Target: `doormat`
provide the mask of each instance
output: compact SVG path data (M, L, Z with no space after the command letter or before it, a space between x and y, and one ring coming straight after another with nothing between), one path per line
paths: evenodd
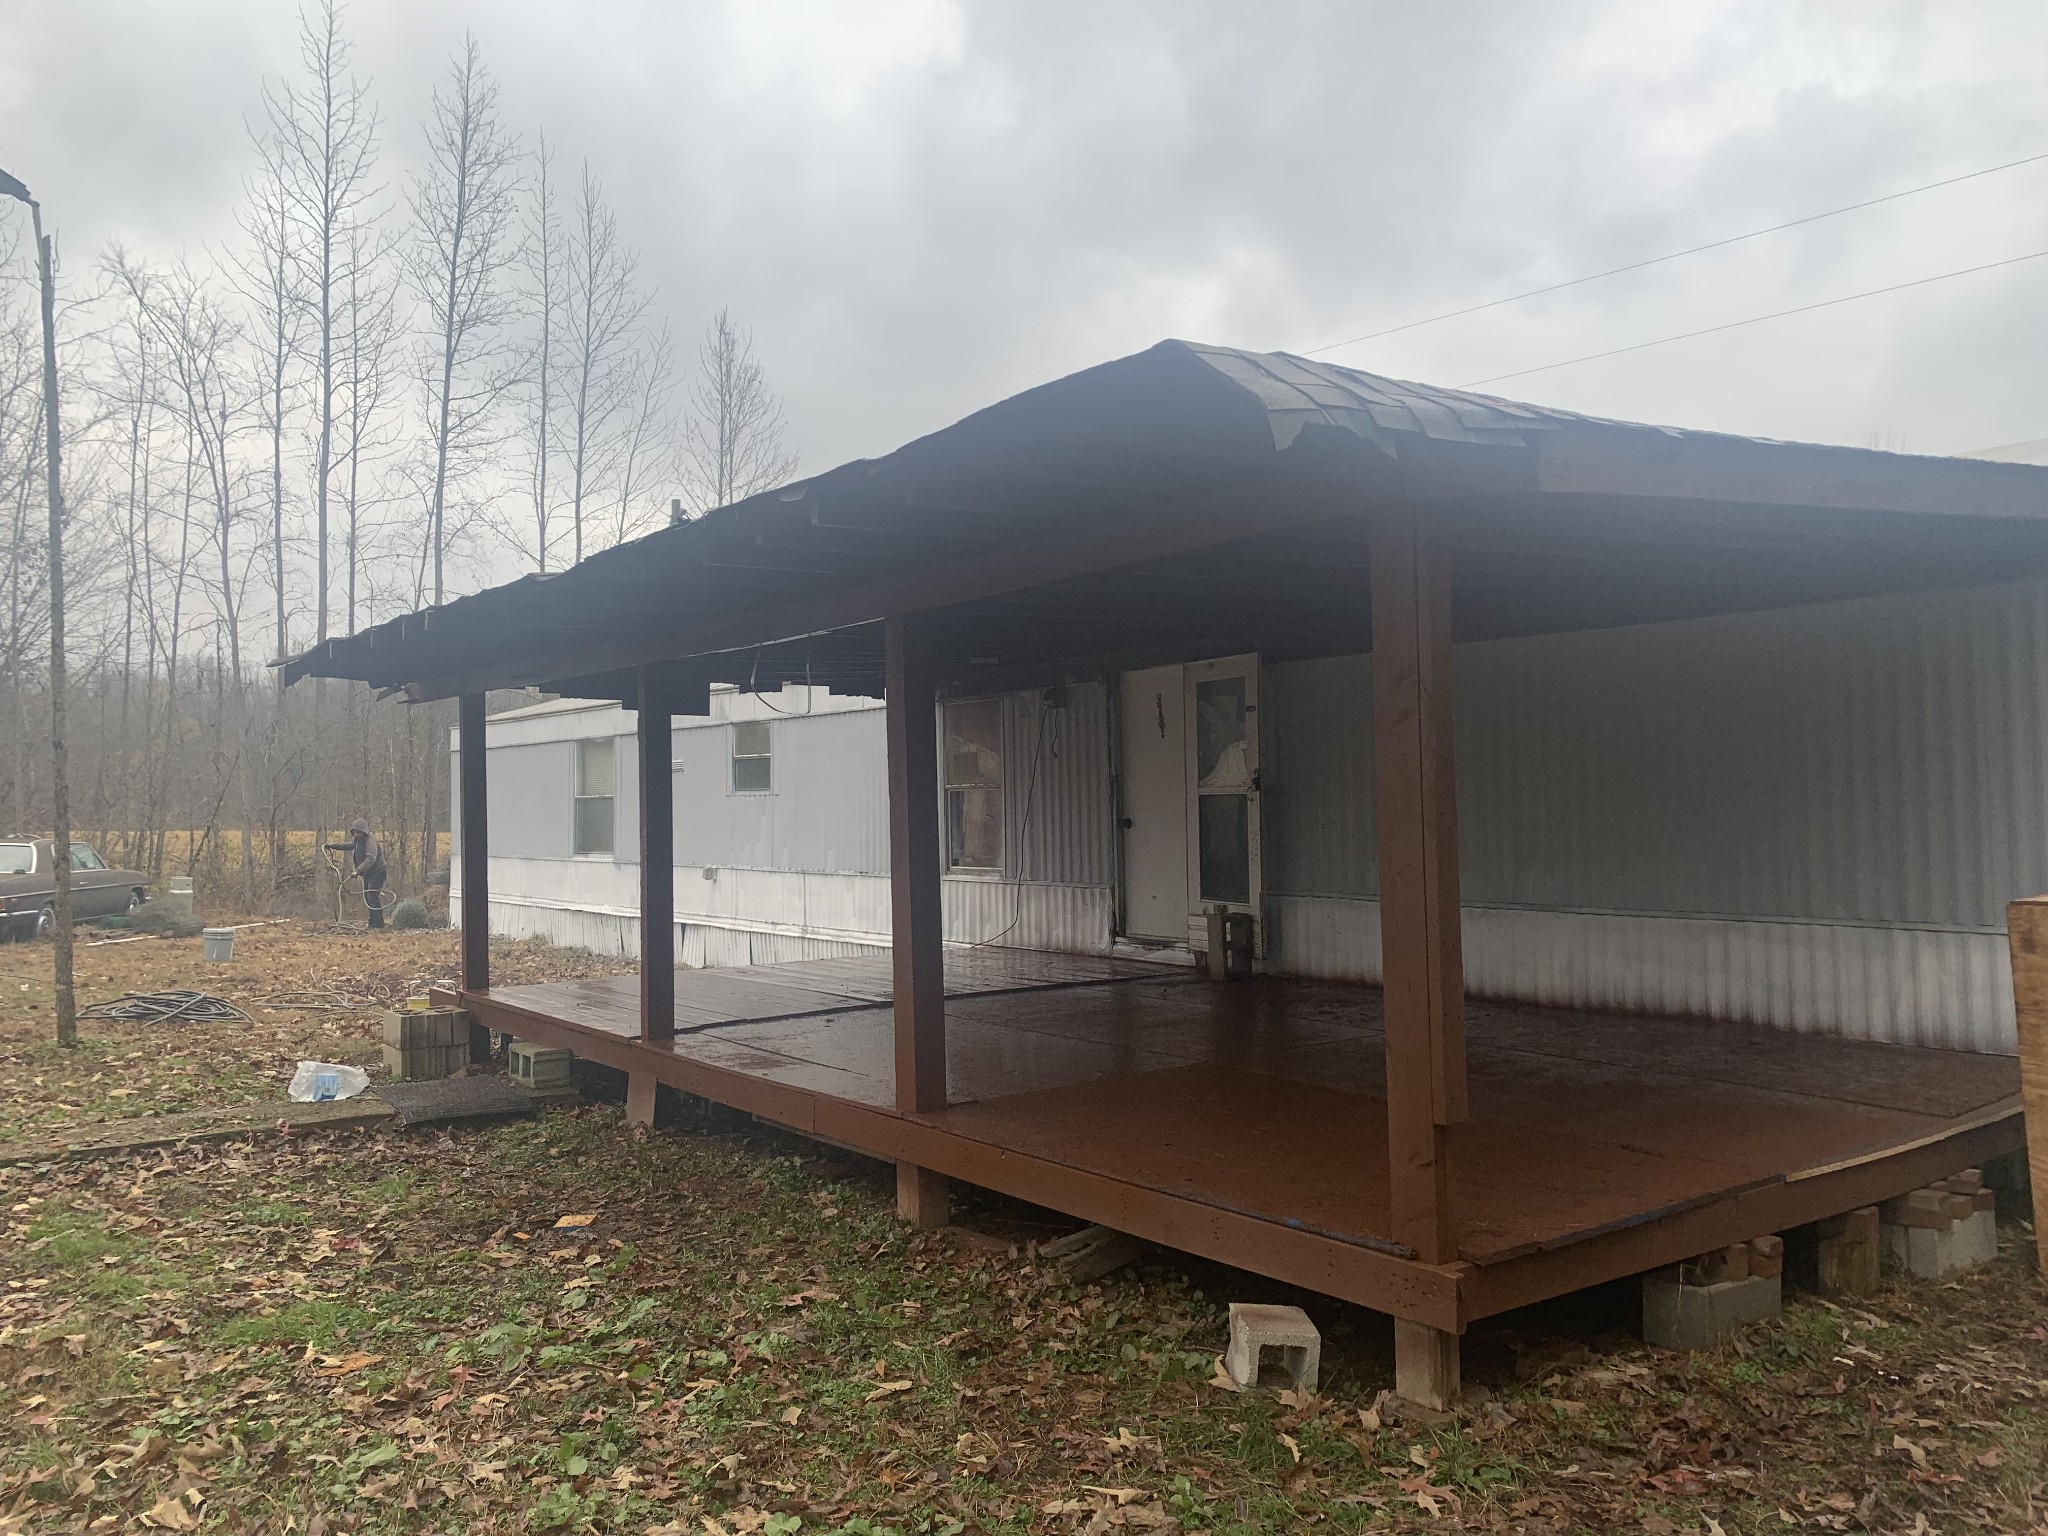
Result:
M533 1095L501 1078L477 1076L404 1083L376 1084L367 1091L395 1109L401 1123L407 1127L469 1119L496 1119L532 1115L536 1109Z

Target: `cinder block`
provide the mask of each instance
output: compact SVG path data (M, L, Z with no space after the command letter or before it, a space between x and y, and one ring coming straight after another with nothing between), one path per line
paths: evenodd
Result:
M1242 1387L1278 1384L1309 1394L1315 1391L1319 1381L1321 1340L1319 1330L1299 1307L1281 1305L1232 1303L1229 1309L1229 1340L1225 1358L1226 1372Z
M565 1087L570 1084L573 1054L565 1049L540 1047L527 1042L514 1041L508 1053L510 1076L519 1086L537 1091Z
M1752 1276L1705 1285L1689 1284L1668 1269L1643 1278L1643 1337L1654 1347L1678 1350L1708 1349L1732 1332L1756 1322L1774 1319L1782 1314L1782 1280L1780 1276Z
M1818 1289L1822 1296L1850 1298L1868 1295L1876 1290L1880 1279L1880 1213L1876 1207L1863 1207L1818 1223Z
M468 1064L468 1046L464 1043L403 1048L386 1043L382 1048L384 1063L388 1076L396 1082L422 1081L445 1078L459 1074Z
M1749 1274L1755 1277L1770 1278L1782 1276L1784 1267L1784 1245L1782 1239L1774 1234L1751 1239L1748 1244L1749 1258Z
M467 1043L469 1015L459 1010L432 1009L428 1010L394 1009L384 1013L382 1023L382 1040L384 1045L406 1051L424 1048L435 1048Z
M1973 1197L1974 1210L1978 1212L1995 1212L1997 1204L1997 1190L1987 1187L1978 1190Z
M1921 1279L1940 1280L1991 1261L1996 1255L1995 1212L1974 1210L1974 1205L1968 1215L1944 1228L1887 1223L1881 1229L1882 1251L1885 1264Z

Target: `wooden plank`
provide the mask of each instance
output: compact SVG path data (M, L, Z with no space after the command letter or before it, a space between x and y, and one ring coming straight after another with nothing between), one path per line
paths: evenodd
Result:
M1141 1187L1101 1172L1019 1154L959 1136L885 1108L860 1105L702 1063L617 1034L585 1027L494 995L440 994L517 1037L564 1048L627 1073L646 1071L662 1083L736 1108L792 1130L1044 1205L1152 1241L1449 1331L1463 1329L1460 1295L1466 1266L1433 1266L1188 1198Z
M429 678L412 680L411 695L424 700L476 688L517 686L640 663L650 655L684 658L761 646L1123 566L1175 552L1241 540L1256 531L1291 527L1327 516L1361 494L1360 482L1379 466L1363 460L1346 486L1322 474L1282 478L1253 492L1237 487L1164 503L955 559L931 561L874 581L828 588L781 604L755 603L738 612L655 629L641 628L626 636L555 647L546 657L478 658Z
M676 995L674 895L674 827L671 719L667 698L651 668L642 666L636 731L639 807L640 865L640 1036L651 1041L672 1037L676 1029Z
M1876 1161L1860 1162L1826 1175L1795 1181L1768 1182L1673 1213L1470 1271L1465 1294L1465 1316L1477 1319L1660 1267L1761 1234L1782 1232L1893 1197L2018 1148L2024 1139L2019 1119L2009 1116Z
M1372 514L1373 721L1393 1236L1429 1261L1448 1261L1458 1250L1446 1129L1466 1115L1466 1074L1451 689L1449 560L1439 541L1430 537L1416 506L1377 507Z
M2038 897L2009 903L2008 923L2030 1182L2034 1204L2034 1226L2041 1274L2048 1275L2048 1184L2048 897Z
M889 618L886 628L886 724L891 846L892 955L896 1093L898 1107L910 1113L940 1108L946 1103L945 989L940 844L936 686L921 619L901 616Z
M489 983L488 842L485 700L483 693L465 693L458 702L459 804L462 871L460 977L466 989L486 989Z

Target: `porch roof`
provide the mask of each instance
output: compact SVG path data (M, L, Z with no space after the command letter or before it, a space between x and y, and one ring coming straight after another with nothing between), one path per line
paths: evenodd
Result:
M1393 501L1420 503L1448 531L1458 640L1597 628L2048 573L2048 467L1768 441L1614 421L1391 379L1295 357L1171 341L1012 397L879 459L857 461L600 553L564 573L527 577L331 641L286 663L285 677L342 676L427 698L520 685L632 701L641 664L666 663L677 680L768 688L803 679L855 694L882 691L881 618L932 610L941 685L958 692L1024 686L1193 656L1255 651L1277 659L1370 649L1366 510Z

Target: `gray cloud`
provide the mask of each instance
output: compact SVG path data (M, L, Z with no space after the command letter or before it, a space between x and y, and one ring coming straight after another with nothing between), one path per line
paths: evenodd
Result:
M2048 148L2048 9L2020 4L1926 7L1113 3L692 4L358 0L348 20L385 117L392 199L416 155L426 94L466 27L477 31L516 125L594 163L683 336L724 303L752 325L808 468L886 449L1016 389L1174 334L1256 347L1305 348L1437 310ZM43 195L75 266L111 236L157 254L228 240L261 80L293 65L294 17L281 0L11 0L0 62L0 159ZM1911 450L1946 451L2045 434L2044 263L1516 382L1503 391L1603 413L1853 443L1882 428ZM2048 246L2048 164L1699 259L1341 352L1336 361L1445 384Z

